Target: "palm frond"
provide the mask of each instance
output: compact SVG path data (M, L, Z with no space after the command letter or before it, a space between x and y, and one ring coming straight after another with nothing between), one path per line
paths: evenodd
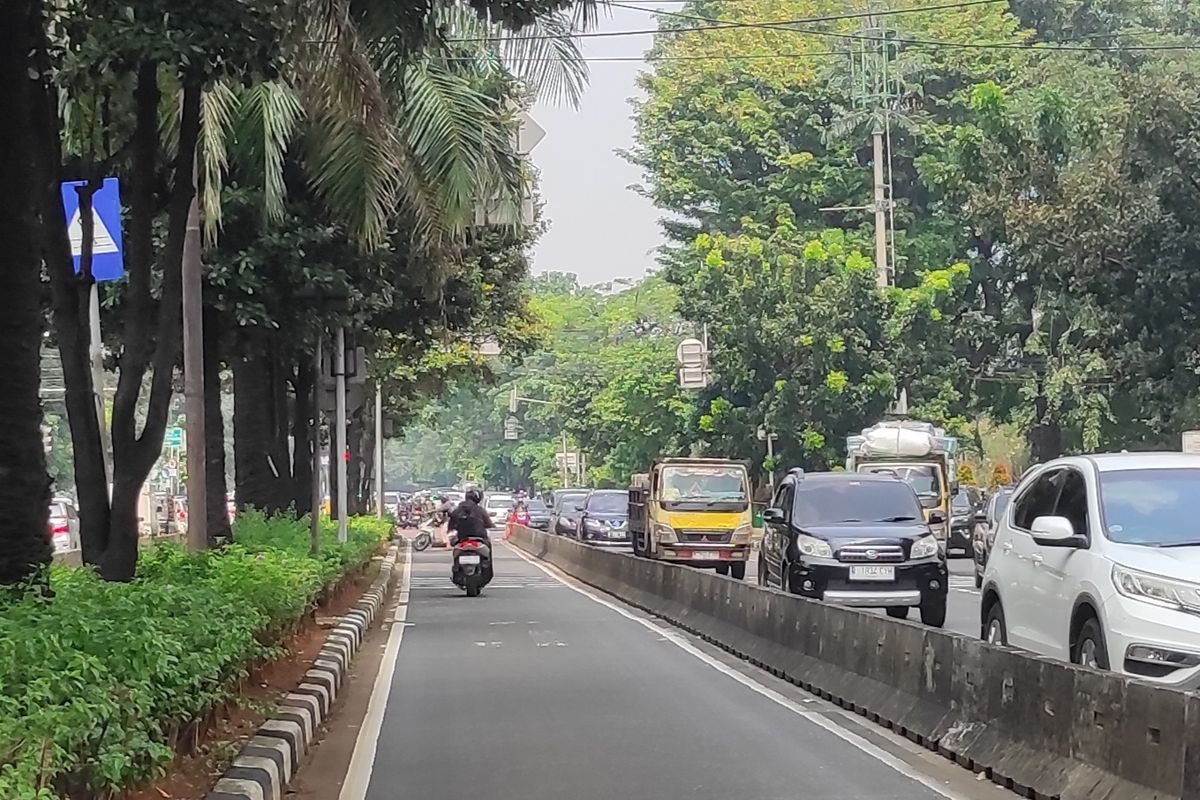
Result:
M201 102L200 137L198 144L200 191L200 203L205 243L208 247L215 243L222 221L221 190L228 165L228 145L238 98L232 87L224 81L218 81L202 94Z
M310 139L309 156L332 159L328 164L310 163L316 189L330 206L330 211L347 223L350 234L368 248L382 244L401 192L405 187L419 228L427 230L435 226L421 200L421 194L405 174L407 164L396 132L393 114L375 68L353 22L347 0L317 0L306 5L306 41L296 65L295 84L302 105L317 123ZM357 187L340 183L353 174L366 179ZM352 166L346 160L353 155L373 161ZM345 155L333 149L338 142L347 147Z
M456 40L465 40L450 49L456 57L463 58L463 53L472 53L480 63L496 62L524 84L534 99L555 103L566 102L577 108L588 81L589 72L578 43L572 35L583 29L583 25L566 12L556 12L539 17L530 25L515 33L501 25L484 22L472 10L456 5L450 5L438 10L439 28L447 32L451 45Z
M284 176L284 161L290 144L294 139L304 114L304 110L294 90L280 80L255 84L242 93L235 126L237 147L233 158L262 189L264 215L267 220L276 221L283 218L286 195Z
M488 192L497 191L511 193L520 191L522 185L513 145L513 130L498 113L497 103L481 92L469 81L438 59L411 64L406 73L401 129L406 143L427 184L436 187L449 231L459 232L469 224L478 203L489 199Z

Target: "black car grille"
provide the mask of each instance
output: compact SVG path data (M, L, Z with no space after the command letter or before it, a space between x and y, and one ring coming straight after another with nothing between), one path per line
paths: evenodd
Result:
M846 545L837 551L837 559L842 562L863 563L898 563L905 561L905 555L902 547L898 545Z
M683 543L706 544L725 544L730 542L733 530L723 530L692 531L682 530L677 532L679 541Z

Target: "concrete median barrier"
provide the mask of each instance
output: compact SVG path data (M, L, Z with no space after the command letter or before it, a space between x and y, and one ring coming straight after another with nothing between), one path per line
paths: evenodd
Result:
M1200 697L1001 648L945 631L805 599L693 569L593 548L520 526L514 529L512 543L584 582L669 621L784 678L902 734L1028 797L1070 800L1197 800L1200 796Z

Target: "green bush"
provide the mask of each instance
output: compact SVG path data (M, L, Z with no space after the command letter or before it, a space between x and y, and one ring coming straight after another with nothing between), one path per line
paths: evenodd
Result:
M254 661L275 655L282 637L297 626L321 595L367 561L391 528L385 521L363 518L352 519L347 544L338 546L335 526L323 521L319 556L311 557L307 522L245 514L235 524L234 546L194 555L168 544L147 548L140 558L137 580L127 584L104 583L88 569L56 567L51 570L52 598L33 594L0 605L0 799L39 800L63 796L105 795L159 777L173 758L172 736L229 694Z

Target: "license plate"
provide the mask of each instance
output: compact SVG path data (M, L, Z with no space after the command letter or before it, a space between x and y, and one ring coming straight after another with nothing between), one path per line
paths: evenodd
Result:
M849 579L853 581L895 581L895 566L870 565L862 566L850 566Z
M620 539L625 537L622 531L614 530L610 530L608 533L608 537L611 539Z
M467 565L476 565L480 564L481 560L480 556L476 555L460 555L458 559L460 564Z
M714 561L721 560L721 554L718 552L695 552L692 556L692 560L705 561Z

